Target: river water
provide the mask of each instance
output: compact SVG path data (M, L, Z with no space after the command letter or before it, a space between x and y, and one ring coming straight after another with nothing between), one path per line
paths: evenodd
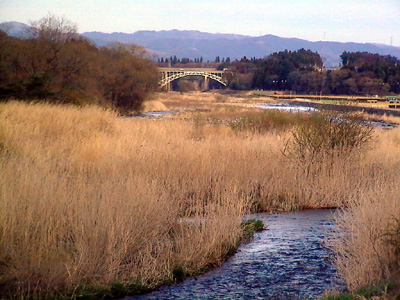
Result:
M220 267L201 275L186 280L180 283L160 288L160 290L144 295L127 298L144 300L157 299L317 299L327 290L334 288L342 288L341 284L335 276L336 272L330 261L331 254L325 243L335 232L334 220L333 216L334 210L308 210L304 211L274 214L255 214L250 217L263 220L268 229L255 234L253 241L240 246L238 252Z
M291 112L295 113L310 112L315 112L319 111L316 107L307 106L307 103L301 105L297 105L278 103L269 103L264 103L257 105L252 105L252 107L257 108L268 110L272 109L273 110L278 110ZM177 114L177 111L153 111L147 112L134 116L136 117L151 118L160 118L164 116L169 115ZM371 125L378 129L393 129L399 125L391 122L377 121L368 121L366 123Z
M285 111L292 112L314 112L318 111L318 109L311 107L305 106L293 105L278 103L262 103L264 104L255 105L252 107L263 109L269 109Z
M258 105L252 105L254 106L252 107L269 110L267 109L286 111L295 113L300 112L316 112L320 110L314 107L308 106L309 103L302 103L300 102L296 105L291 104L275 103L265 103ZM392 129L398 126L398 124L391 122L378 121L374 120L375 121L367 121L364 123L371 125L376 128L379 129ZM299 104L304 104L302 105Z

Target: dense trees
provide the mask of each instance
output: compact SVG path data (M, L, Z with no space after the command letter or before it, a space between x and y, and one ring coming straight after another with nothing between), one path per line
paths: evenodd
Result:
M301 91L317 89L321 84L317 73L321 71L323 64L322 60L318 53L315 53L309 50L301 49L297 51L285 51L272 54L265 59L256 61L257 69L254 76L253 83L253 87L267 89L279 90L294 89Z
M256 88L272 90L288 90L300 93L313 93L359 95L385 95L389 93L400 93L400 62L397 58L389 56L383 56L376 54L356 52L355 53L345 52L341 55L342 63L342 67L337 69L327 70L323 67L323 62L319 54L308 50L301 49L297 51L284 51L272 54L264 59L253 59L249 60L244 57L238 62L230 64L229 68L240 74L249 73L253 74L252 84L251 88ZM224 67L228 67L225 63Z
M145 58L145 53L142 48L135 46L125 46L117 44L99 49L91 43L77 34L75 25L64 19L50 15L32 24L32 29L29 34L30 38L25 40L12 38L0 31L0 99L6 101L11 98L25 100L42 100L59 103L72 103L76 104L97 103L115 107L124 112L134 109L138 109L148 93L155 89L157 81L157 71L151 60Z
M400 62L397 58L390 56L384 56L363 52L349 53L351 52L344 52L341 56L343 66L342 70L346 70L348 73L348 79L352 79L353 83L352 86L356 89L356 93L380 94L391 93L400 93Z
M102 60L99 66L102 72L99 73L98 82L102 85L103 96L115 106L124 110L135 110L139 109L147 94L157 88L157 71L153 63L149 60L144 58L145 53L143 48L134 45L126 46L119 44L115 44L108 47L102 48L100 51Z

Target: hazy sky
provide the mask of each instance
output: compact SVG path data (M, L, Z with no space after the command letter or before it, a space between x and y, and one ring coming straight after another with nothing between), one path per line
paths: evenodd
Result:
M296 37L313 41L325 40L336 41L368 42L388 44L392 42L394 46L400 46L400 0L243 0L99 0L0 0L0 22L11 21L18 21L24 23L37 20L49 13L59 16L64 16L78 25L79 32L92 31L131 33L140 30L168 30L172 29L187 30L197 30L214 33L232 33L256 36L268 34L272 34L284 37Z

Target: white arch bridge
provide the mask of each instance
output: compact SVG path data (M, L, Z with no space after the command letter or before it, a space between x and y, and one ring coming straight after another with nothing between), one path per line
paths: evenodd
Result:
M226 87L228 83L224 75L225 70L219 70L212 68L159 68L159 74L160 76L159 85L161 88L165 87L170 91L170 83L173 81L183 77L190 76L199 76L204 77L205 81L204 89L208 89L208 83L209 79L215 80L221 84Z

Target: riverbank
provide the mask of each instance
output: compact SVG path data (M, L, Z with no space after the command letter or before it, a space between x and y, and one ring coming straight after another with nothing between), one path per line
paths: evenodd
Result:
M377 199L389 213L397 213L397 206L389 206L393 198L382 201L381 196L399 186L398 178L400 133L398 129L387 131L374 130L374 140L343 156L331 156L308 163L295 156L282 154L297 124L312 123L309 115L259 111L253 108L234 106L229 103L248 100L213 94L171 95L160 94L158 99L167 109L181 112L160 119L120 118L115 113L91 107L81 108L45 105L31 105L13 102L0 105L0 170L3 175L0 180L1 200L1 290L4 295L43 297L50 295L78 295L83 290L124 290L128 292L147 290L185 276L195 274L208 266L220 264L235 248L243 235L240 223L243 216L251 211L288 211L308 208L347 207L356 213L360 206L376 208L364 201L375 191L383 191ZM191 226L181 218L205 218L207 222ZM363 279L362 270L351 270L360 273L352 287L375 278ZM376 230L381 233L388 225L383 219ZM370 254L363 245L359 258ZM349 217L344 216L338 222L347 226ZM360 230L369 228L370 224L360 223ZM368 237L363 235L363 241L368 245Z

